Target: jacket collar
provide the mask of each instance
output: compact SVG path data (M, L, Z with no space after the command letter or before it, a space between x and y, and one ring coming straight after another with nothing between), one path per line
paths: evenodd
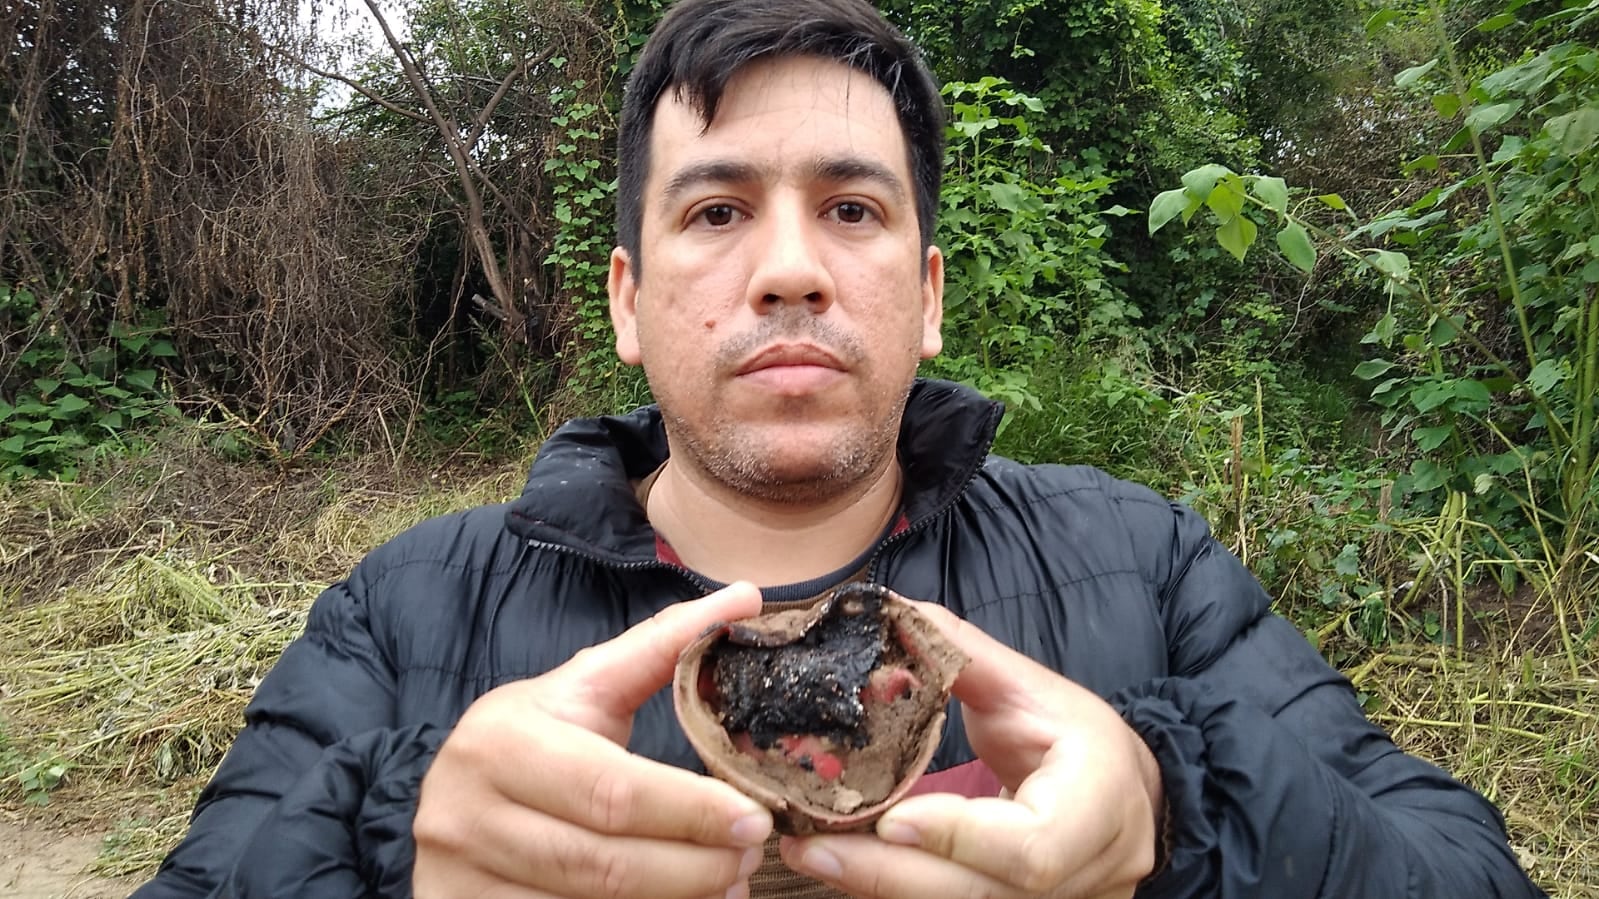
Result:
M667 457L667 443L658 406L650 405L624 415L572 420L544 442L532 465L526 486L507 511L507 526L518 538L560 545L613 565L636 565L656 560L655 534L635 496L633 482L655 470ZM944 510L962 493L986 458L1004 407L968 388L951 382L918 379L913 386L903 418L898 449L905 476L903 510L912 527Z

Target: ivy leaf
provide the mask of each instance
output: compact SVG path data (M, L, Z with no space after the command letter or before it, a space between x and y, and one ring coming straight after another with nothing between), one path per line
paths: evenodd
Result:
M1151 204L1149 214L1149 233L1152 235L1183 211L1188 202L1187 192L1186 188L1177 188L1163 192L1155 197Z
M1286 214L1289 200L1289 192L1285 181L1278 177L1261 177L1254 183L1254 190L1257 197L1267 206L1280 214Z
M1255 224L1247 217L1239 215L1230 219L1217 229L1217 239L1221 246L1234 256L1237 260L1242 261L1250 245L1254 242L1258 230Z
M1338 211L1347 211L1348 208L1344 200L1337 193L1317 195L1316 199L1329 208Z
M1278 247L1291 264L1300 270L1308 274L1313 271L1316 263L1316 251L1304 227L1297 222L1291 221L1279 231L1276 238Z

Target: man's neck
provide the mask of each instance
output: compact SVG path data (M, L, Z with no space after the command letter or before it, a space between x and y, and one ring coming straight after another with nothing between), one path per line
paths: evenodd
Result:
M649 492L647 513L652 525L687 567L717 581L749 580L763 587L802 582L838 570L859 556L887 527L899 512L903 476L897 460L892 459L860 489L828 501L803 507L765 502L736 493L680 465L667 464Z

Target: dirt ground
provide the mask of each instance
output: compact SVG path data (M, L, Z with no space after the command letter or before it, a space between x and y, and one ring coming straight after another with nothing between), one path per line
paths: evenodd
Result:
M19 823L0 811L0 895L14 899L121 899L128 896L139 883L131 880L106 878L86 873L88 866L96 857L101 841L101 835L67 834L46 825Z

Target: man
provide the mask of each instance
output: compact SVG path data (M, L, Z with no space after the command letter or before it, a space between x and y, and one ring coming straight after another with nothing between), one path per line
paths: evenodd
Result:
M684 0L661 22L630 79L621 123L620 238L608 280L619 356L645 368L659 405L626 416L570 423L543 446L520 499L426 523L377 550L315 603L306 630L259 689L240 737L199 802L188 836L139 896L704 897L851 895L874 897L1523 897L1540 895L1518 869L1493 806L1434 767L1401 753L1363 717L1347 682L1326 666L1191 512L1090 469L1022 466L987 454L1000 409L956 385L914 381L918 362L939 352L943 261L931 238L941 159L942 105L915 51L862 0ZM805 599L859 577L916 598L971 658L930 774L868 834L772 840L769 813L702 770L675 722L665 687L678 652L711 623L751 615L765 602Z

